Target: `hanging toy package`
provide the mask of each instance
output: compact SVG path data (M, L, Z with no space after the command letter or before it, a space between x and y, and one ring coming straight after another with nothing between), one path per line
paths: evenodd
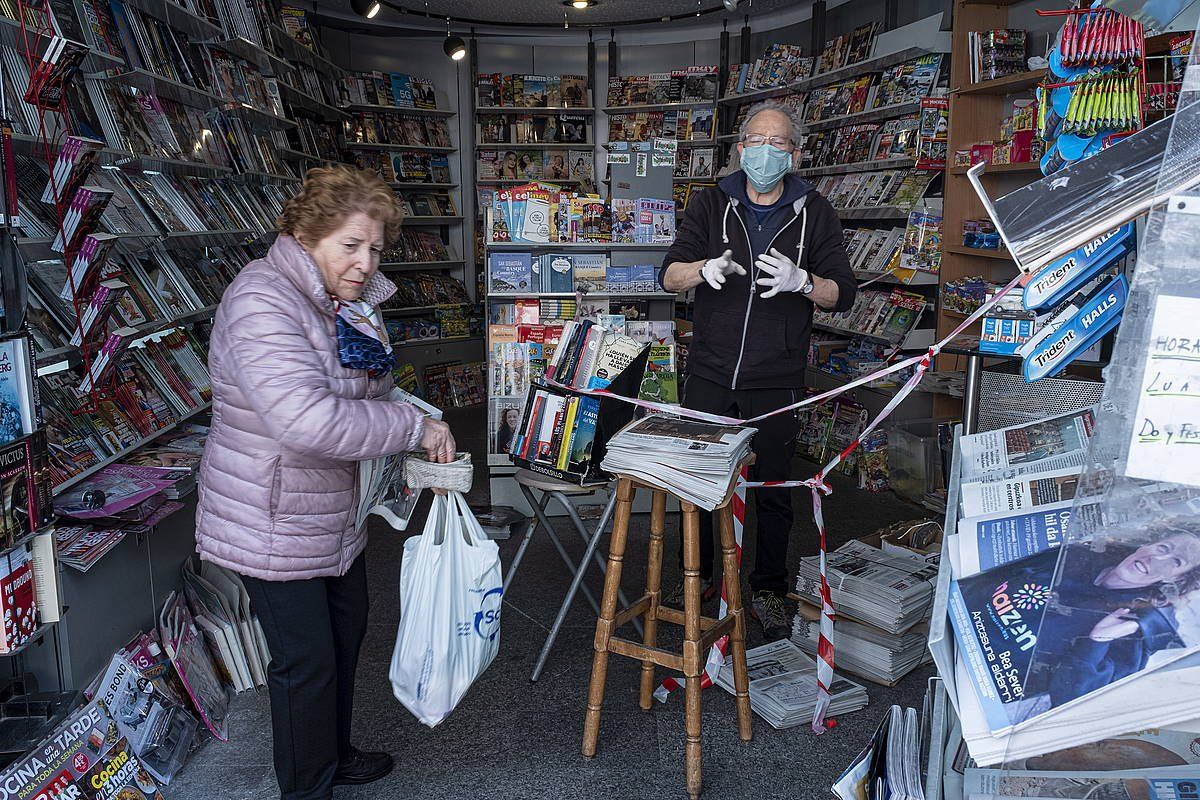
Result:
M405 541L400 578L400 621L389 675L396 698L423 723L432 728L446 718L498 652L503 579L497 544L487 538L460 491L451 490L448 494L434 496L423 533ZM447 472L456 467L461 470L463 461L448 464L418 464L435 472ZM425 485L445 488L455 482L432 474ZM421 476L410 474L409 484L422 485ZM466 480L469 488L470 462L466 460Z

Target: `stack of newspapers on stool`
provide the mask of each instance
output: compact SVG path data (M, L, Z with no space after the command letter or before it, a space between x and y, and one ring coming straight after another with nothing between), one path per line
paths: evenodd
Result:
M652 486L660 487L701 508L711 510L721 503L729 489L734 473L748 456L754 429L652 415L630 423L610 439L601 466L606 472L630 476Z
M746 655L749 684L749 696L752 709L776 729L811 723L817 699L816 662L788 640L779 640L748 650ZM835 677L830 689L831 699L826 716L834 717L862 709L868 705L868 695L864 687L839 675ZM716 678L716 684L734 694L733 657L727 656Z

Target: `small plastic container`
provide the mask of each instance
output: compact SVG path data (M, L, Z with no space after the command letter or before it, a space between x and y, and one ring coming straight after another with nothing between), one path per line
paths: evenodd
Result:
M897 422L889 431L888 461L891 487L898 495L915 503L921 503L928 495L944 496L945 484L942 453L939 440L939 427L953 421L948 419L932 418Z

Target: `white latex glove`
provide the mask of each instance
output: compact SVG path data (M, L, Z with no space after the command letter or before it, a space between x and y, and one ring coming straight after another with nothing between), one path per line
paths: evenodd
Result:
M762 298L770 298L782 292L793 292L798 291L806 285L809 279L808 271L800 268L788 257L781 253L776 249L772 248L769 253L760 255L756 262L756 266L760 272L766 273L768 277L759 278L756 283L770 288L761 295Z
M727 274L736 273L740 275L747 275L745 268L732 259L732 250L726 250L721 256L708 260L701 270L701 276L713 289L720 290L725 282Z

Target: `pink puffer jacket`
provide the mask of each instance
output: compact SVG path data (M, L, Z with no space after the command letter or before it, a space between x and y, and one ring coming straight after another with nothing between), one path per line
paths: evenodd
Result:
M216 313L209 357L213 389L212 426L202 461L196 526L197 548L202 558L244 574L272 581L343 575L365 546L366 532L355 529L357 461L419 448L423 424L414 407L385 400L394 385L391 375L369 378L365 371L341 367L337 353L334 310L314 261L294 238L280 235L265 258L249 263L227 289ZM397 291L395 285L378 273L368 284L362 299L377 305Z

